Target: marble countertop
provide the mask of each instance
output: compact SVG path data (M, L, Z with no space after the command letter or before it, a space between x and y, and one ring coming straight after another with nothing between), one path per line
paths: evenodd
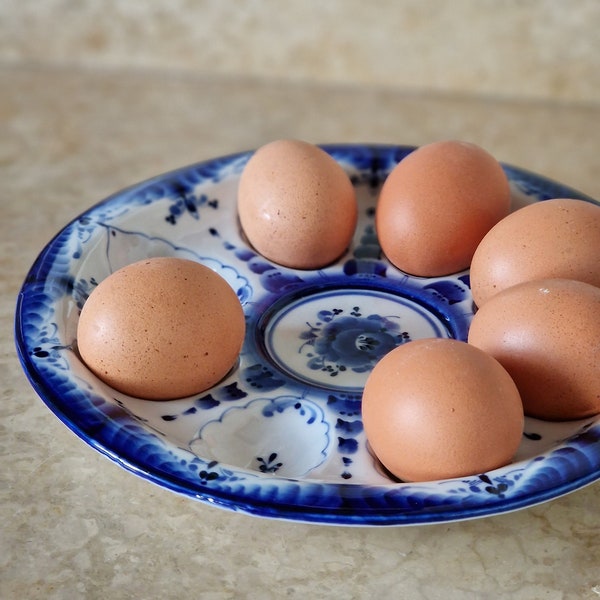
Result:
M0 67L0 382L0 450L3 464L0 489L0 597L10 599L147 598L268 599L291 598L560 599L600 599L600 484L593 484L569 495L526 510L473 521L404 528L331 527L262 519L225 511L183 498L137 477L104 458L71 433L40 401L19 367L12 335L15 299L24 276L40 250L60 228L92 204L127 185L192 162L253 147L280 137L297 137L313 142L384 142L416 145L443 138L461 138L480 144L498 158L561 181L594 197L600 197L600 107L595 105L502 100L455 95L439 96L358 87L275 83L259 79L219 78L145 71Z

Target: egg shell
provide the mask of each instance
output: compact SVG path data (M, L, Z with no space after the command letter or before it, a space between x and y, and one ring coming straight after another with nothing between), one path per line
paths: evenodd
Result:
M548 279L519 283L491 297L474 315L468 335L468 342L491 354L503 365L513 378L520 392L526 414L537 418L556 421L578 419L600 413L600 289L584 282L560 279Z
M405 272L419 276L440 276L467 269L478 244L491 227L508 214L510 206L510 190L508 180L501 166L493 156L475 144L451 140L437 142L420 147L401 160L388 175L381 189L376 211L376 229L383 252L396 267Z
M523 207L504 218L487 233L475 251L470 268L470 279L473 298L479 307L495 294L508 287L524 281L548 278L576 279L600 287L600 205L582 200L561 198L542 201Z
M395 348L376 364L365 385L362 401L362 416L367 439L374 453L389 471L404 481L424 481L467 476L481 473L509 464L522 440L524 415L517 388L505 369L492 357L465 342L450 339L436 338L416 340Z
M159 257L140 261L121 268L102 281L85 302L80 315L77 332L77 347L83 362L104 382L123 393L144 399L163 400L188 396L208 389L224 377L233 366L241 350L245 331L244 312L236 293L222 277L207 267L193 261L170 257Z
M351 243L357 223L358 211L354 187L345 171L330 155L320 148L307 142L296 140L277 140L261 147L252 155L241 174L238 191L238 213L242 228L250 244L264 257L284 266L300 269L316 269L328 265L341 256Z

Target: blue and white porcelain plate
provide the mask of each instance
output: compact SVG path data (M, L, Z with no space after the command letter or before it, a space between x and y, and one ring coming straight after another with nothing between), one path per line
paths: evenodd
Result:
M336 263L318 271L298 271L273 264L256 253L245 240L236 217L236 195L239 176L251 153L247 152L195 164L136 185L93 206L59 232L35 260L18 297L15 328L17 349L24 369L37 393L54 413L85 442L135 474L178 493L223 508L259 516L325 524L364 525L406 525L470 519L518 509L555 498L600 478L600 417L560 424L527 419L523 441L513 464L471 477L411 484L392 479L370 453L361 422L361 392L367 375L386 351L413 339L435 336L465 340L473 310L468 271L431 279L408 276L391 266L382 254L374 229L374 214L379 188L389 172L413 147L372 145L330 145L324 147L351 175L361 212L352 246ZM81 362L76 352L76 331L80 309L94 287L116 269L142 258L157 256L189 257L214 269L232 285L245 309L247 333L240 359L230 374L215 387L193 397L167 402L144 401L118 393L96 378ZM553 197L589 198L562 185L506 164L516 206Z

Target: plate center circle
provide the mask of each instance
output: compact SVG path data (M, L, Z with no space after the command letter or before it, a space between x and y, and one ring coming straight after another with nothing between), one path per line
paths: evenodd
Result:
M292 298L276 307L267 318L264 330L264 348L271 361L280 369L296 380L325 388L350 391L361 391L373 367L386 354L394 348L411 340L434 337L452 337L441 318L416 301L398 294L376 289L335 289L315 292Z

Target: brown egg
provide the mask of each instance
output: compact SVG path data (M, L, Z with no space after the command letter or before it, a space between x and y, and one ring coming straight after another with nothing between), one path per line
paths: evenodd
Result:
M567 420L583 418L600 412L600 289L584 282L560 279L548 279L520 283L506 289L490 298L474 315L468 336L469 343L491 354L503 365L513 378L520 392L526 414L546 420Z
M366 435L372 450L386 468L397 477L406 481L421 481L460 477L482 473L508 464L514 456L522 438L524 415L517 388L505 369L492 357L467 343L450 339L437 338L418 340L399 346L386 355L377 363L366 382L362 402L362 415Z
M388 176L381 190L376 212L376 229L383 252L396 267L405 272L420 276L439 276L457 272L468 267L478 244L491 227L508 214L510 203L510 191L507 178L500 164L487 152L474 144L457 141L441 141L422 146L401 160Z
M553 199L535 203L522 208L504 218L489 231L478 246L472 260L470 274L472 296L479 307L495 294L512 285L525 281L547 278L562 278L579 280L600 287L600 205L577 199Z
M211 269L190 260L164 257L144 260L123 267L101 282L84 304L78 324L77 343L79 353L86 365L104 382L123 393L140 398L162 400L188 396L211 387L225 376L237 360L244 339L245 325L243 309L234 291L226 281Z
M277 140L259 148L252 156L245 167L240 178L238 194L238 209L241 226L250 243L261 255L281 265L301 269L317 269L331 263L341 256L350 244L356 227L358 211L354 188L346 172L332 157L319 147L298 140Z

